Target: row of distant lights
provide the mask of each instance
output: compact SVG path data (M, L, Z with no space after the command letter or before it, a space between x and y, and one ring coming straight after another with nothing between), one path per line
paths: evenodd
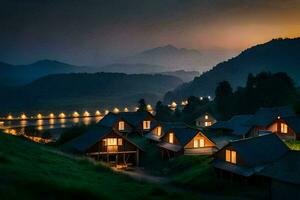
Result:
M177 104L174 100L172 103L168 105L170 108L176 108L177 106ZM183 100L181 103L182 106L186 106L188 104L188 100ZM201 96L201 97L198 98L201 100L203 100L205 98ZM208 99L211 100L211 96L207 96Z
M59 116L57 117L62 119L67 117L71 117L76 118L80 117L80 114L76 111L75 111L69 116L68 116L64 113L63 112L58 115ZM32 117L30 118L42 119L47 118L52 119L56 118L56 117L54 113L50 113L48 116L44 116L40 113L35 116L37 117ZM11 115L8 115L6 119L11 120L15 119L19 119L24 120L29 119L24 112L20 117L15 118ZM84 117L89 117L92 115L87 111L86 111L81 115ZM149 103L147 106L147 110L150 112L154 111L153 110L151 105ZM115 113L119 113L120 111L120 109L118 108L114 108L112 112ZM93 116L101 116L101 113L98 109ZM124 112L129 112L129 110L126 106L124 109ZM104 115L107 115L109 112L109 110L105 110L104 113ZM134 111L137 111L138 109L138 107L136 107L135 106Z

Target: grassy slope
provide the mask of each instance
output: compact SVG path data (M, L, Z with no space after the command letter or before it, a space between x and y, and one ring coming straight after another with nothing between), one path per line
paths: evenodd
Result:
M285 142L290 149L300 151L300 141L289 140Z
M100 165L96 165L85 159L77 159L63 155L51 148L27 141L20 138L0 133L0 199L15 199L19 198L24 199L84 199L172 199L175 197L185 197L186 194L169 193L159 187L141 182L137 182L123 175L117 174L106 168Z

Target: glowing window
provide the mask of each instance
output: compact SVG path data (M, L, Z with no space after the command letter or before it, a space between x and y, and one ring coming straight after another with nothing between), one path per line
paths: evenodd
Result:
M231 151L231 163L236 164L236 152L235 151Z
M212 124L212 122L205 122L205 126L211 126Z
M198 148L199 146L198 140L196 138L194 141L194 148Z
M112 146L117 145L117 138L109 138L105 139L107 140L107 146Z
M236 151L226 150L226 161L231 163L236 164Z
M281 133L287 133L288 131L288 126L286 124L282 123L281 124Z
M118 138L118 144L120 147L123 143L122 138Z
M205 115L205 119L208 119L208 115Z
M149 130L150 128L150 123L152 122L148 121L143 121L143 129L145 130Z
M231 155L230 150L226 150L226 161L229 162L230 162L231 158L230 160Z
M159 126L159 128L158 126L156 132L157 136L161 136L162 129L163 128Z
M119 131L121 131L125 130L125 122L123 121L119 121L118 127Z
M204 147L205 146L204 143L204 139L194 139L194 148Z
M169 135L169 143L172 143L173 145L174 141L174 135L175 134L171 133Z

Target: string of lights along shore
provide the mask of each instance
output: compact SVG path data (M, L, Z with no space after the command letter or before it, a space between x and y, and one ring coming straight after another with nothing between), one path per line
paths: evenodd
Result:
M107 115L110 111L111 110L105 109L102 113L100 110L96 110L96 111L92 113L86 110L81 114L77 111L72 112L74 113L69 114L62 112L61 112L57 114L50 112L52 113L44 115L41 113L39 113L33 116L27 116L26 113L22 113L20 116L14 116L11 114L9 114L5 117L0 118L3 120L28 120L33 119L31 120L51 119L56 119L71 118L90 117ZM111 111L114 113L118 113L122 111L124 112L128 112L131 110L127 107L126 106L123 110L117 107L116 107ZM178 104L174 101L167 105L169 106L171 110L175 110L178 106ZM147 107L147 111L151 113L155 112L152 106L153 105L148 104ZM188 100L185 100L181 101L180 105L184 107L188 104ZM138 109L138 107L134 107L132 111L136 112ZM207 99L210 100L212 99L211 96L207 96ZM202 100L206 97L201 97L198 98Z

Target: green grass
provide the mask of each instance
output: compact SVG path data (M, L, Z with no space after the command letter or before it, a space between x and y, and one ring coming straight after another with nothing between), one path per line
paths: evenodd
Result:
M290 140L286 141L285 142L290 149L300 151L300 141Z
M0 133L0 199L146 199L173 199L177 197L193 199L190 195L180 193L168 192L161 187L146 183L133 180L126 176L114 172L109 169L94 163L87 159L71 157L63 154L52 148L26 141L21 138Z

